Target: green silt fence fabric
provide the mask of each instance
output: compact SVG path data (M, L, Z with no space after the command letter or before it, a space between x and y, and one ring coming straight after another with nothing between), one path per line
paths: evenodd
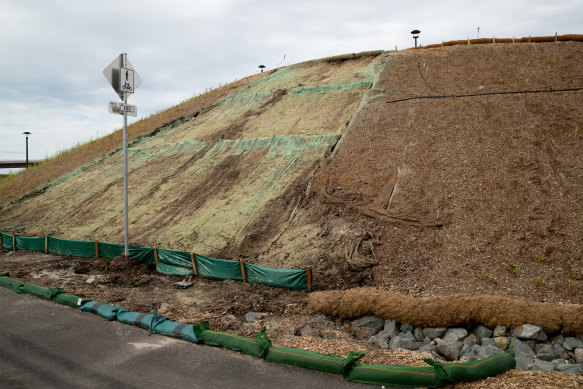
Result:
M15 236L17 250L25 250L44 251L45 247L45 237L29 237Z
M77 296L64 293L59 293L51 298L51 300L57 303L75 308L79 308L90 300Z
M23 285L23 283L7 276L0 276L0 286L8 288L12 290L17 293L23 293L21 289Z
M12 239L12 235L1 233L2 239L2 247L8 250L14 250L13 245Z
M248 282L263 284L274 286L307 291L307 278L305 269L279 269L250 264L245 263L245 267L246 277Z
M83 305L79 308L81 311L94 313L110 321L116 320L117 316L117 312L123 308L119 305L114 306L96 301L90 301Z
M208 322L203 322L194 326L195 336L201 341L208 345L220 346L234 350L243 352L263 359L271 344L265 333L265 328L253 339L232 334L208 330Z
M220 279L232 279L242 281L242 276L240 262L236 261L207 257L196 254L195 256L196 260L196 264L199 276Z
M95 243L91 241L71 240L49 237L48 240L48 251L55 254L62 255L70 255L78 257L90 257L95 256Z
M164 249L157 249L158 257L158 266L156 270L161 273L185 276L193 274L193 267L190 253L186 252L168 250Z
M111 259L115 258L124 253L124 250L125 246L123 245L108 243L102 242L98 242L98 244L99 256Z
M323 355L315 352L303 350L295 348L275 347L271 346L268 351L265 360L272 362L305 368L336 374L347 374L352 365L364 356L364 353L350 352L346 358Z
M49 300L60 293L65 293L64 289L60 288L53 288L47 287L47 288L33 284L25 283L22 287L22 292L28 294L32 295L36 297L45 299Z
M388 366L355 365L348 373L345 377L346 380L382 386L415 387L442 387L445 382L439 378L434 367L430 367Z
M515 363L514 353L501 353L479 360L463 363L443 363L430 359L426 359L425 362L435 367L439 378L451 381L471 381L483 379L501 374L515 367Z
M151 265L155 264L154 252L153 248L139 247L129 247L129 253L130 257L137 261L141 263L145 263Z

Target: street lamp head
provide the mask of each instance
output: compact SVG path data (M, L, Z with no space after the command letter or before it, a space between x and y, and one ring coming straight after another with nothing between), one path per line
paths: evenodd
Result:
M417 40L419 36L420 32L421 31L416 29L412 31L411 30L411 35L412 34L415 41L415 47L417 47Z
M260 65L258 66L261 70L262 73L263 71L266 66L264 65Z
M32 134L30 133L32 132L26 131L24 132L23 133L23 134L28 135Z

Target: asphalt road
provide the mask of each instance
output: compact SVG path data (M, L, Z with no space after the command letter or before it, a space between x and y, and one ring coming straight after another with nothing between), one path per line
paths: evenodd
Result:
M151 335L141 328L116 322L110 322L96 315L46 301L0 287L0 387L7 388L186 388L371 388L372 386L345 381L337 376L310 370L284 366L220 348L198 344L159 335Z

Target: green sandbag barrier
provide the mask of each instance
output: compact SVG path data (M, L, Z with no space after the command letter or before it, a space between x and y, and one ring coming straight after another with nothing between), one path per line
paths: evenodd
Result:
M22 284L22 292L28 294L32 295L36 297L45 299L50 300L55 296L61 293L65 293L65 290L61 288L53 288L47 287L47 288L33 284L27 283Z
M17 293L22 293L22 290L21 290L23 283L19 281L12 278L8 277L8 273L3 273L5 274L4 276L0 276L0 286L2 286L10 289Z
M186 276L193 274L193 266L190 253L186 252L168 250L159 248L161 249L157 249L158 259L158 265L156 270L161 273L166 274Z
M25 250L40 251L44 251L45 247L45 237L29 237L15 236L16 246L17 250Z
M91 241L71 240L49 237L48 238L48 251L51 253L61 255L69 255L77 257L90 257L95 256L95 243Z
M133 312L124 308L120 308L117 313L117 321L125 324L129 324L141 327L150 331L155 323L154 320L156 317L153 313L145 313Z
M307 291L308 289L306 269L282 269L272 268L251 264L245 263L245 267L246 277L248 282L256 283Z
M243 352L263 359L269 348L271 343L267 337L264 329L258 333L254 339L227 333L208 330L208 322L202 322L194 326L194 331L197 338L208 345L220 346L234 350Z
M510 369L515 367L515 363L514 353L503 353L494 355L484 359L463 363L444 363L429 359L425 359L425 362L435 367L439 378L451 381L471 381L483 379L504 373Z
M60 293L52 297L51 300L57 303L75 308L78 308L90 301L89 300L78 296L64 293Z
M346 375L354 363L363 357L365 353L359 353L351 351L346 358L332 356L328 356L313 352L290 347L286 348L282 347L276 347L270 346L265 359L269 361L303 368L307 368L324 372Z
M12 235L6 234L4 233L0 233L2 241L2 247L5 249L10 250L14 250L13 245Z
M151 332L155 334L160 334L190 341L191 342L198 343L198 339L194 331L194 328L192 324L186 324L182 323L174 322L164 317L158 316L155 311L151 311L155 317L154 321L157 323L152 326Z
M109 304L102 303L97 301L90 301L79 308L81 311L94 313L110 321L116 320L117 312L122 309L120 305L113 306Z
M80 310L95 313L108 320L118 320L123 323L132 324L148 329L153 333L161 334L194 342L202 341L206 344L222 346L274 362L336 374L342 374L346 380L376 385L407 387L441 387L445 382L471 381L483 379L504 373L515 366L514 353L499 354L480 360L464 363L443 363L428 359L424 360L432 366L423 367L354 365L365 353L350 352L346 358L328 356L313 352L294 348L273 347L263 328L254 339L222 332L208 330L208 321L193 325L174 322L158 315L154 310L149 314L132 312L119 306L114 306L96 301L88 301L78 296L66 294L62 288L46 288L29 283L23 284L9 277L7 273L0 273L0 286L5 286L19 293L25 292L40 298L50 299L58 303L75 307L81 305Z
M345 377L346 380L376 385L406 387L438 387L443 386L444 382L438 376L435 368L430 366L424 367L420 367L398 366L400 367L387 366L355 365L348 373Z

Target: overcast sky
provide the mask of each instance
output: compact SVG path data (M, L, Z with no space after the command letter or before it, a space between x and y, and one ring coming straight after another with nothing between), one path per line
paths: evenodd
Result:
M125 52L142 79L142 84L127 102L138 106L138 118L129 118L129 123L169 107L205 90L258 72L257 65L264 64L268 69L322 57L362 51L411 47L414 43L409 31L419 28L421 44L476 37L479 29L480 37L513 37L582 33L583 0L533 1L430 1L352 0L348 1L294 0L209 0L120 1L100 0L0 0L0 160L25 159L25 131L31 131L29 155L31 159L41 159L73 146L107 134L122 126L122 116L108 114L107 103L119 99L101 72L120 53Z

